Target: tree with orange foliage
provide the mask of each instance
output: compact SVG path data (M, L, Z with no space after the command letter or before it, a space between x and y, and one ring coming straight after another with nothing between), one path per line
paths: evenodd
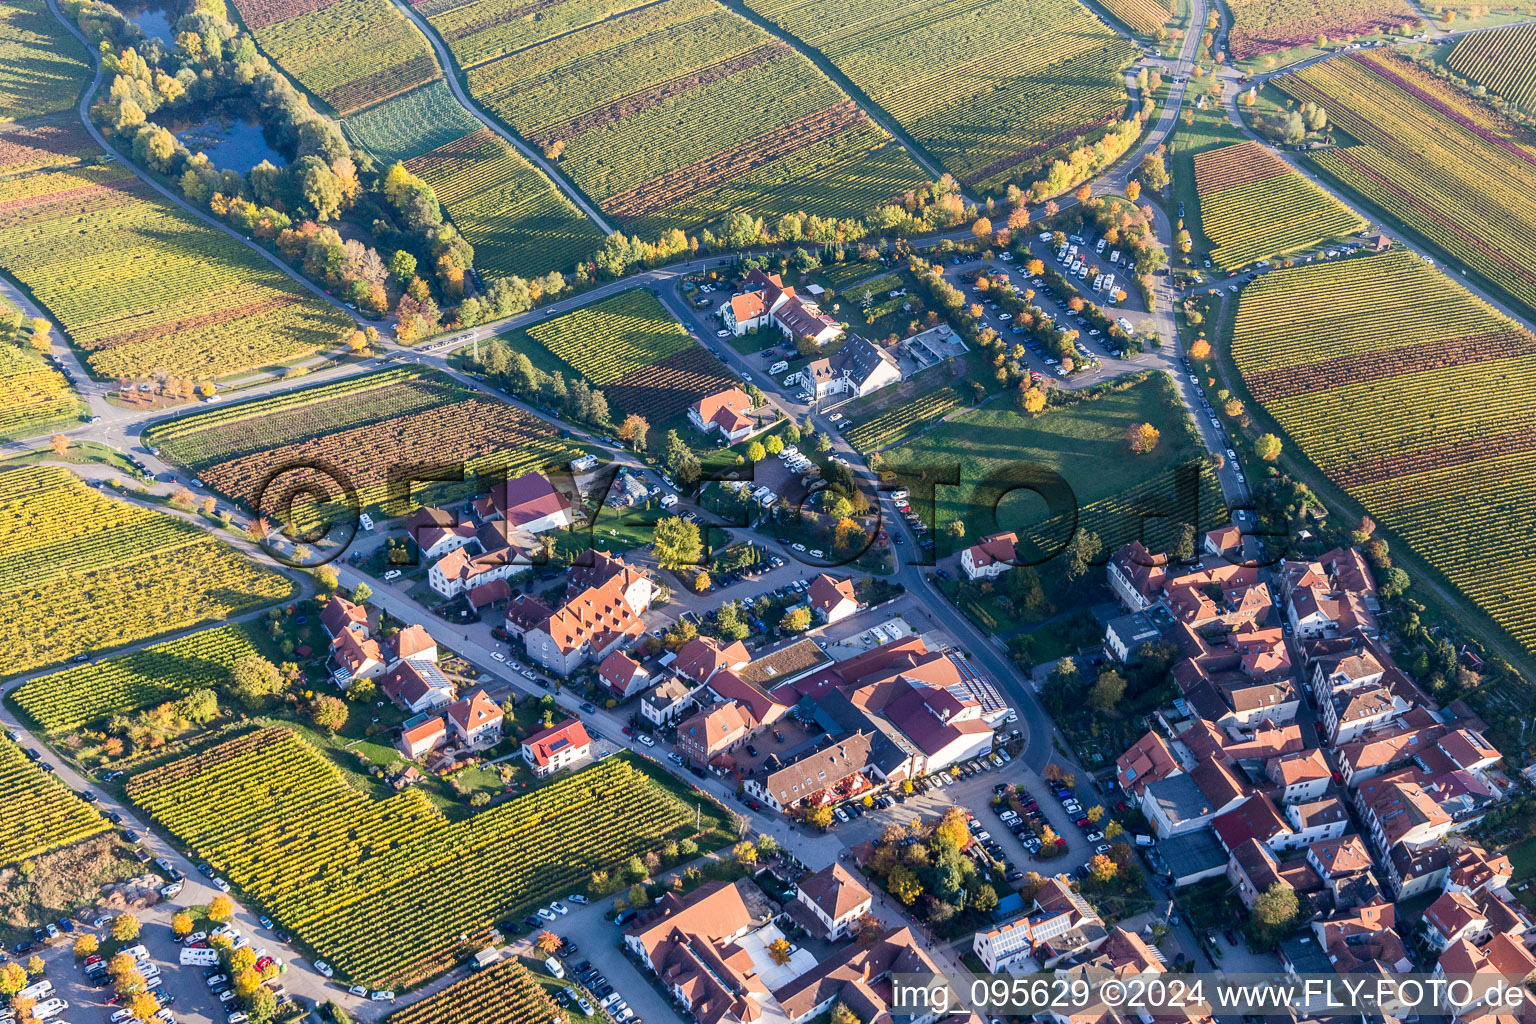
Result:
M984 216L980 216L973 224L971 229L974 236L984 241L991 236L993 229L991 220Z
M1134 203L1139 197L1141 186L1138 181L1132 180L1127 183L1125 190L1126 197Z
M1190 345L1188 353L1190 358L1203 361L1209 358L1211 353L1211 348L1209 343L1205 338L1200 338Z
M1091 195L1091 186L1085 182L1076 189L1074 194L1079 203L1087 203Z
M1128 442L1132 452L1138 454L1145 454L1155 449L1160 439L1160 431L1150 423L1141 423L1131 427L1128 432Z

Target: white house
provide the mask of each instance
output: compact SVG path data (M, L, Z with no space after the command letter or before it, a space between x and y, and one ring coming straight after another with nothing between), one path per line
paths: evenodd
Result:
M689 407L688 418L694 429L705 434L717 433L728 442L734 444L750 436L755 427L755 422L748 414L752 408L751 398L741 389L732 387L701 398Z
M447 707L446 712L449 736L465 747L480 747L494 744L502 738L504 715L499 706L489 699L484 690L480 690L471 696L458 701Z
M585 761L591 754L591 740L582 723L576 719L568 719L563 722L530 735L523 741L521 750L523 759L533 770L535 776L543 778Z
M967 548L961 553L960 564L968 579L973 580L997 577L1015 566L1017 535L1013 532L1001 532L982 538L978 543Z
M569 502L541 473L529 473L493 487L488 494L473 503L477 513L484 519L502 519L515 529L527 534L535 535L570 526L574 520Z
M414 715L444 707L457 700L456 687L442 672L435 663L404 660L386 673L380 685L381 692L403 709Z
M860 606L856 596L853 581L847 578L838 579L826 574L819 574L807 590L807 599L818 621L828 624L836 623L857 613Z
M668 677L645 694L640 703L640 713L643 718L659 728L681 720L693 703L692 696L695 689L678 677Z
M387 668L378 642L359 630L345 629L332 642L333 679L341 689L345 690L351 683L359 679L377 679Z
M835 863L802 880L796 897L798 909L803 907L804 913L796 916L812 918L818 925L821 938L834 941L849 935L861 917L871 910L873 895L842 864Z

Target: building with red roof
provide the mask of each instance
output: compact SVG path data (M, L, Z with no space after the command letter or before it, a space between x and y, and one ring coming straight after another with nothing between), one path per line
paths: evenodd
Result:
M757 426L756 421L750 416L753 406L750 397L739 388L731 387L700 398L689 407L688 414L689 421L693 428L703 434L716 433L732 445L749 437Z
M1116 783L1129 800L1138 803L1147 786L1156 781L1183 772L1183 767L1161 735L1155 731L1150 731L1116 759Z
M599 679L616 700L622 701L643 692L653 682L650 673L641 663L624 651L616 650L604 658L598 669Z
M961 553L960 564L968 579L973 580L998 577L1016 565L1016 548L1018 541L1016 533L1010 531L993 534L982 538Z
M535 775L542 778L584 762L590 757L592 740L580 720L572 718L526 737L522 742L521 750L523 759L532 769Z
M833 624L856 614L860 608L852 578L836 578L824 573L818 575L811 583L807 590L807 599L818 621L827 624Z
M448 706L445 711L450 737L461 745L468 747L484 747L500 741L503 731L504 715L500 707L491 700L483 689Z

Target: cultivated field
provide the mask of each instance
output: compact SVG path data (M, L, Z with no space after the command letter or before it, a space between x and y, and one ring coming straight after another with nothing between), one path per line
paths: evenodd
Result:
M1051 154L1096 140L1110 121L1123 116L1128 105L1121 72L1139 54L1135 46L1100 23L1074 0L966 0L938 5L922 0L749 0L748 6L820 52L965 184L985 192L998 192L1007 182L1030 183Z
M1468 34L1457 41L1446 60L1448 67L1518 106L1529 109L1536 105L1536 23Z
M696 836L694 810L625 758L612 758L462 821L450 822L419 790L374 800L305 740L283 728L252 733L133 777L128 796L263 909L336 967L340 976L379 987L403 988L440 972L479 947L493 922L586 887L592 872L613 869L673 838Z
M1063 407L1050 407L1038 417L1026 416L1001 400L955 417L884 453L885 463L903 479L915 479L922 473L953 467L963 485L938 490L936 509L940 526L956 518L964 520L966 544L997 530L1014 530L1037 543L1043 553L1058 549L1072 535L1071 509L1083 510L1076 527L1098 533L1111 548L1138 536L1144 514L1163 516L1173 526L1182 521L1214 524L1226 516L1208 470L1181 478L1175 467L1199 461L1205 452L1166 375L1150 374L1125 385L1094 394ZM1010 488L1038 479L1041 472L1058 472L1068 485L1050 508L1035 495ZM1162 433L1157 449L1146 455L1131 455L1126 438L1131 426L1150 421Z
M84 48L52 15L44 0L3 0L0 4L0 121L26 119L71 109L91 77L90 64Z
M29 121L0 125L0 176L52 167L67 166L97 151L95 144L75 114L60 113Z
M0 867L4 867L106 831L110 826L106 819L62 784L29 761L18 746L0 736L0 804L7 812L0 816Z
M701 397L741 383L722 363L691 339L687 331L650 294L640 289L632 290L507 336L514 349L542 348L572 372L603 392L613 407L624 413L639 413L656 429L684 414L688 406Z
M1230 0L1234 23L1229 35L1229 52L1235 60L1248 60L1268 53L1314 43L1319 33L1335 39L1344 34L1356 35L1393 30L1400 26L1413 24L1420 17L1405 0Z
M1310 248L1335 237L1364 230L1367 225L1342 204L1258 142L1247 142L1197 154L1193 159L1204 233L1216 246L1210 257L1223 270Z
M353 143L373 154L381 165L407 161L458 140L482 128L481 123L457 101L446 82L437 80L345 119L344 126Z
M1171 9L1159 0L1101 0L1101 5L1112 15L1137 34L1150 36L1155 34L1158 28L1165 26L1172 17Z
M287 579L259 566L203 531L178 519L101 496L65 469L33 467L0 472L0 640L7 652L6 673L17 674L62 661L79 653L120 646L211 620L218 620L288 597L294 589Z
M865 453L881 449L911 434L962 405L961 397L951 386L927 393L865 421L848 430L845 436L856 449Z
M657 3L560 0L540 6L538 18L529 19L526 6L504 0L449 4L430 1L421 6L449 44L477 99L532 143L548 151L560 148L562 169L608 214L648 235L665 226L710 223L737 209L772 217L800 210L823 216L861 216L873 206L926 182L919 168L806 58L714 0L663 0Z
M539 984L517 960L509 959L449 987L440 993L389 1016L389 1024L531 1024L543 1024L565 1016L543 985Z
M277 469L297 466L324 467L352 484L363 506L378 510L394 494L403 502L403 483L391 489L390 472L397 467L464 467L465 482L412 491L421 503L485 489L475 476L506 470L511 476L574 458L575 451L541 420L461 386L442 375L425 369L399 368L182 417L145 431L146 442L160 446L162 456L198 475L212 489L249 508L262 485ZM293 470L281 475L282 486L317 478L334 494L337 486L322 474Z
M1536 238L1528 228L1536 219L1536 146L1527 145L1503 118L1403 59L1386 51L1366 51L1322 62L1277 82L1296 99L1323 104L1333 125L1361 142L1326 151L1315 158L1318 166L1498 288L1523 310L1536 312Z
M6 404L0 411L0 441L35 436L53 430L66 429L78 425L78 418L85 407L59 371L40 355L22 348L0 344L0 386L5 394Z
M235 5L263 51L299 82L341 114L348 114L442 76L426 38L387 0L236 0Z
M1536 338L1406 251L1274 271L1243 290L1235 327L1232 353L1250 391L1316 465L1364 506L1376 521L1402 538L1529 650L1536 650L1536 581L1527 570L1521 541L1536 524L1536 513L1523 497L1536 477Z
M261 656L252 626L235 624L218 627L119 656L93 665L74 667L25 682L11 693L16 705L38 729L48 733L76 730L119 714L127 714L179 698L196 689L222 689L235 663L246 656Z
M603 233L508 142L483 127L407 162L406 166L432 186L459 231L476 249L476 270L495 276L517 274L529 277L555 270L568 273L577 262L590 258L602 244Z
M57 317L96 375L115 378L146 378L158 371L206 379L293 360L339 345L351 328L350 320L316 300L238 242L207 227L163 201L122 166L114 164L0 178L0 264Z

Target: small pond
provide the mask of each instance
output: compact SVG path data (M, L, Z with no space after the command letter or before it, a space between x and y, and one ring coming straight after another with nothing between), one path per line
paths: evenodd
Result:
M151 0L148 4L137 6L127 3L120 3L118 7L122 14L132 23L140 28L146 36L161 39L169 46L174 44L173 31L174 23L180 15L173 14L167 5Z
M233 170L243 174L265 160L279 167L285 165L285 158L266 143L259 121L220 115L214 115L200 121L184 120L168 125L177 137L193 152L203 151L218 170Z

